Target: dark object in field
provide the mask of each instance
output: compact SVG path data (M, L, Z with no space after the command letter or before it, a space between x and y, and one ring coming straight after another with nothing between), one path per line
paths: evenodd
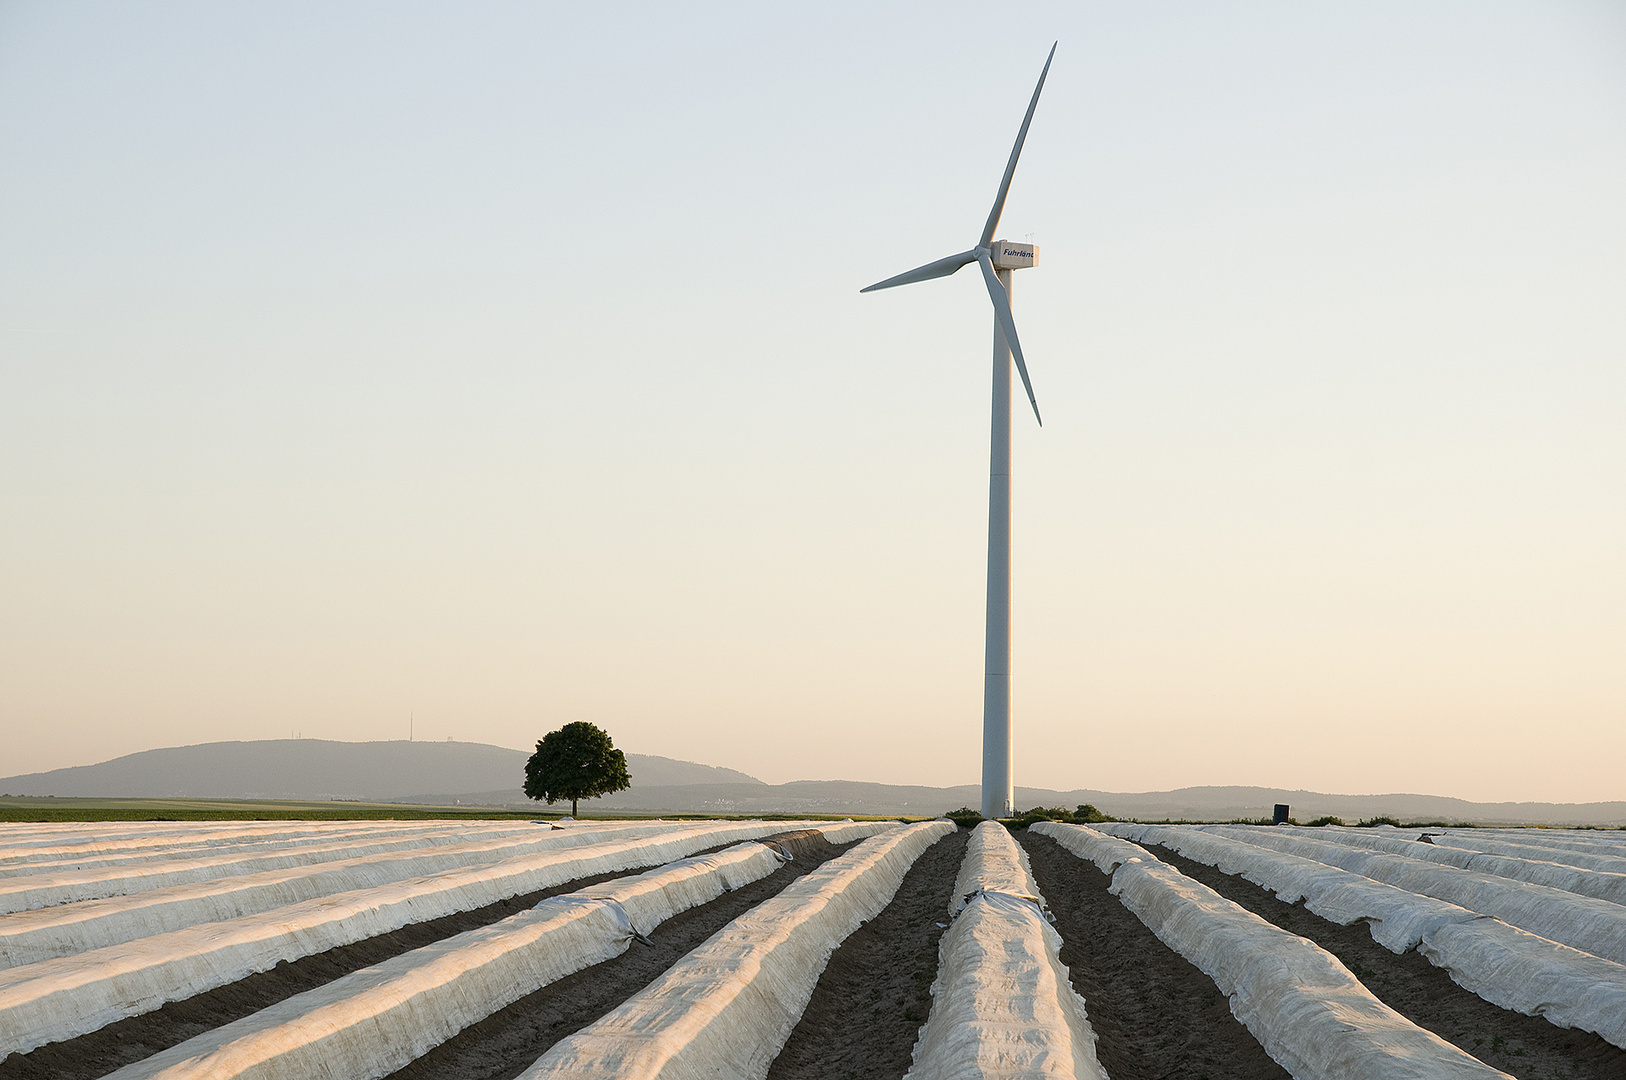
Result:
M1289 821L1289 816L1290 808L1289 804L1275 804L1272 825L1286 825Z

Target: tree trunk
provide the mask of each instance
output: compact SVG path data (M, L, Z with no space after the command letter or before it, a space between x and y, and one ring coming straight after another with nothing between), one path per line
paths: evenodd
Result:
M577 804L578 800L576 798L572 798L572 818L575 818L577 814Z

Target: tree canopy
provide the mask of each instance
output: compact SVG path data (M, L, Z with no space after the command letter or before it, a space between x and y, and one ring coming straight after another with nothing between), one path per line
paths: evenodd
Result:
M572 817L576 815L578 801L630 788L631 779L623 752L615 748L609 734L589 722L576 721L547 734L536 744L537 750L526 763L524 793L532 799L544 799L550 804L561 799L570 799Z

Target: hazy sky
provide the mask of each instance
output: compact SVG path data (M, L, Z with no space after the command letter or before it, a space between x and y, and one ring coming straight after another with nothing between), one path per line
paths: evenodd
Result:
M603 724L623 748L736 767L771 781L828 777L929 784L976 782L979 769L990 311L976 273L863 297L857 288L973 243L1047 48L1061 41L1000 232L1043 249L1015 283L1016 312L1046 427L1018 414L1015 470L1015 711L1017 784L1138 790L1239 782L1346 792L1423 791L1479 799L1626 800L1626 6L1606 3L1409 3L1022 5L991 21L988 5L0 3L0 775L91 762L140 749L218 739L406 737L526 745L569 719Z

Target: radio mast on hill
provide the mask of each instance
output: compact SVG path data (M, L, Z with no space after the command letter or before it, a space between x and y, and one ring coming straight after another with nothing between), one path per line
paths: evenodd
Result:
M1036 246L994 239L1015 169L1055 51L1054 43L1040 76L1003 175L996 199L975 247L863 288L867 292L948 276L974 261L979 264L994 310L992 399L985 655L983 757L981 812L984 818L1005 817L1013 814L1012 743L1010 708L1011 362L1013 358L1036 418L1043 426L1015 327L1010 302L1013 270L1034 266L1037 250Z

